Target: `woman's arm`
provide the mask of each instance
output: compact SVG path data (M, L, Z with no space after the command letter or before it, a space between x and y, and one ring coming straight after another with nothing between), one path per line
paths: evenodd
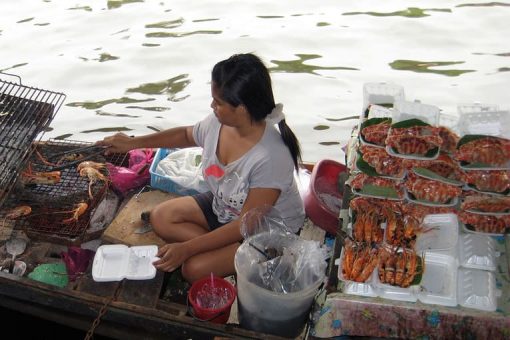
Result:
M123 133L119 133L105 138L101 141L96 142L97 145L108 146L108 148L105 153L107 154L116 153L123 153L133 149L142 148L156 148L160 147L173 148L181 148L185 147L196 146L196 143L193 137L193 126L183 126L169 129L162 131L142 136L134 137L130 137Z
M239 218L221 227L185 242L168 244L162 247L158 255L161 259L153 263L157 268L166 271L173 271L189 258L197 254L217 249L237 242L242 240L242 236L240 232L240 225L242 217L246 212L254 208L266 205L274 205L280 194L280 191L276 189L260 188L254 188L249 191L247 198Z

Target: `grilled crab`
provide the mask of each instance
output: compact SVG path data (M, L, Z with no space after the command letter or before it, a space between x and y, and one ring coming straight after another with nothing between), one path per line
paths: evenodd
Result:
M351 186L353 189L360 190L366 185L371 185L381 187L386 187L394 189L397 193L399 198L403 198L402 191L402 185L400 182L390 179L378 177L370 176L362 173L355 176L351 182Z
M510 189L510 170L471 170L466 172L465 177L465 182L471 185L477 189L477 190L491 192L502 193L509 189Z
M368 126L363 128L360 132L365 141L374 144L381 146L384 146L390 127L390 121L384 121L380 123Z
M462 145L455 151L455 158L459 161L463 161L469 163L480 163L492 166L502 166L506 164L510 161L510 140L490 136L474 140L473 140Z
M383 175L394 177L402 177L404 174L403 160L400 158L391 156L387 153L385 149L371 146L363 145L360 150L363 156L363 160L375 169L378 174Z
M458 163L454 161L451 157L446 154L442 153L434 160L404 160L404 165L407 169L411 169L415 167L425 168L445 178L447 178L462 181L464 180L464 174L460 167Z
M453 185L433 180L426 179L418 176L412 173L410 173L406 182L405 185L408 191L413 194L415 198L419 200L442 204L446 204L456 197L460 196L462 192L461 188Z
M431 150L442 145L443 141L441 137L440 137L436 128L429 126L414 126L409 128L392 128L389 133L386 139L386 145L388 145L401 154L424 156Z
M506 229L510 227L510 215L494 216L496 215L484 215L465 211L461 211L458 215L460 220L466 225L471 228L475 231L480 232L490 233L501 234L505 233Z
M456 148L456 146L460 138L459 137L456 133L447 128L443 126L438 126L437 129L439 135L442 139L441 150L450 153L454 153Z
M499 197L484 195L476 194L478 195L471 195L466 197L461 204L461 210L469 210L488 213L503 213L510 212L510 197Z

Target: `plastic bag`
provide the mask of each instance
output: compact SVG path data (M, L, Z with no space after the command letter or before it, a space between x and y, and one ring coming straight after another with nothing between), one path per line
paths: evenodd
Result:
M204 192L208 191L208 187L204 180L202 172L202 164L201 160L202 150L199 146L190 148L179 149L170 153L158 163L155 171L158 175L165 176L181 186L188 189L193 189L199 192Z
M316 241L304 240L289 232L282 219L278 217L278 211L269 205L259 208L253 209L245 214L241 221L241 233L245 240L236 253L236 269L242 269L243 272L237 274L245 276L247 280L263 288L279 293L288 293L301 291L324 279L330 250Z
M91 250L87 249L83 249L79 247L68 247L68 252L62 252L61 256L65 264L67 273L70 281L75 281L81 274L85 273L88 267L90 261L94 256L95 252Z
M241 220L240 232L245 240L251 236L264 232L275 233L291 234L290 230L284 223L278 210L272 206L268 205L264 205L250 210L244 214Z
M136 149L128 152L129 158L128 168L114 165L107 163L107 165L112 183L113 188L122 195L125 195L129 190L141 187L148 184L150 181L150 174L149 169L154 157L154 150L146 148L147 149Z

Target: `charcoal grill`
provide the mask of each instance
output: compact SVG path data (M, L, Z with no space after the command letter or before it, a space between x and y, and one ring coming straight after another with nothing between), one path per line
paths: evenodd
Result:
M50 124L66 97L63 93L54 92L22 85L21 79L17 76L4 73L0 73L0 77L11 79L11 81L0 79L0 206L2 206L12 187L31 154L31 146L33 142L40 139L44 131Z
M73 244L80 243L90 223L91 213L106 196L108 188L108 183L98 182L92 186L92 200L89 196L88 188L89 182L88 178L80 176L76 164L60 170L60 181L55 184L45 184L23 185L21 181L17 181L11 194L0 211L0 220L13 224L13 228L24 230L29 237L41 240L47 240L57 243ZM54 155L91 145L90 143L66 140L50 140L36 143L31 146L34 151L28 161L32 171L43 172L49 171L54 166L45 162ZM78 156L97 162L103 163L107 162L119 166L127 166L127 154L114 154L107 157L101 154L97 154L90 158L86 152ZM29 215L13 220L5 219L6 214L13 208L22 205L28 205L33 209ZM72 211L78 203L86 202L88 207L85 213L76 220L70 223L62 222L72 216ZM107 176L107 169L102 169L102 173Z
M106 158L96 151L87 150L93 154L75 154L75 162L71 162L67 159L53 159L52 156L61 155L66 152L93 145L85 142L52 140L41 142L42 136L65 100L65 94L22 85L20 77L0 72L0 220L4 227L23 230L32 238L67 244L78 244L89 226L91 214L108 192L108 182L99 181L91 187L91 198L89 194L89 178L80 176L76 167L82 156L84 159L121 166L127 166L127 154L115 154ZM52 184L38 184L22 182L24 177L35 172L46 172L54 170L56 164L60 172L60 181ZM33 211L28 215L15 218L7 218L7 214L14 208L22 205L29 205ZM80 203L87 203L87 209L79 218L68 221L73 215L72 211ZM107 176L107 170L102 168L103 175ZM11 81L1 80L7 76ZM71 166L64 166L67 161Z

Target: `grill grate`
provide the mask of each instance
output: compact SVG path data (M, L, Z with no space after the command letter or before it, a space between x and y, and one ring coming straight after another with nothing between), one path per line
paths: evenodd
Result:
M0 219L14 223L13 228L25 230L29 236L36 238L46 238L45 236L54 236L68 238L79 238L84 234L90 223L91 212L105 197L108 190L108 183L99 181L91 187L93 199L90 199L88 194L89 182L88 178L80 177L75 165L60 170L60 181L55 184L22 185L20 180L16 183L15 188L4 204L4 208L0 212ZM34 151L28 162L33 172L48 172L52 166L48 164L44 164L43 160L51 159L53 155L90 145L85 142L49 140L49 141L36 143L32 147ZM88 160L103 163L107 162L114 165L127 166L127 154L115 154L107 157L99 154ZM7 213L16 206L29 205L32 209L30 215L13 220L6 219ZM83 202L88 204L88 209L75 221L63 224L63 221L72 217L72 210L76 208L76 205ZM88 158L89 154L85 152L76 156ZM102 174L107 176L107 169L102 169Z
M41 138L43 132L49 125L65 99L64 94L22 85L19 77L0 72L0 76L16 77L19 83L0 79L0 207L4 202L10 192L16 179L25 165L30 155L32 142Z

